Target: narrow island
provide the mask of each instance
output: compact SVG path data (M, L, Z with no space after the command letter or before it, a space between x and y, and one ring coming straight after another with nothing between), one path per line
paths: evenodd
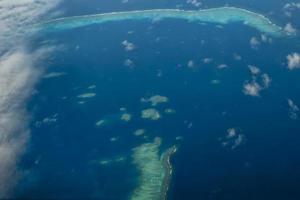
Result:
M160 156L159 149L161 145L161 138L156 137L152 143L146 143L139 146L133 149L133 161L140 173L139 184L133 193L130 199L133 200L165 200L167 197L167 193L169 188L170 180L172 176L173 170L170 160L172 156L177 150L176 146L166 149Z
M78 28L95 24L101 24L111 22L116 22L128 20L147 20L156 21L166 19L182 19L188 22L197 22L221 24L227 24L237 22L256 29L261 32L276 37L288 36L287 35L284 30L269 19L263 15L244 9L233 7L221 7L217 8L214 8L198 10L190 10L168 9L139 10L137 11L127 11L106 13L78 16L68 17L51 20L43 23L38 24L35 26L39 31L54 32Z

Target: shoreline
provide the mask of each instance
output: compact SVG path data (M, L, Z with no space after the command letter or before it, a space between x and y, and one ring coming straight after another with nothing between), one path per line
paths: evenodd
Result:
M167 195L169 190L170 184L172 178L173 172L173 167L171 161L172 156L177 152L177 148L178 147L174 146L168 149L162 154L161 159L163 163L165 170L165 176L162 185L161 194L160 198L161 200L165 200L167 199Z

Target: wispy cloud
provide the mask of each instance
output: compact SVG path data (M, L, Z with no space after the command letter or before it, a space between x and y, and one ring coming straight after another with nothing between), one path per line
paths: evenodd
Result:
M1 44L0 49L0 53L6 52L10 49L21 46L25 44L27 40L24 39L25 34L28 38L28 36L33 33L29 31L29 28L24 27L29 26L35 23L42 18L48 18L45 14L56 7L61 0L50 0L52 1L44 0L0 0L0 38Z
M29 122L25 104L32 91L34 85L40 76L40 70L35 67L52 49L47 47L42 47L33 51L29 51L26 47L34 33L29 31L28 26L35 23L45 15L49 11L55 7L59 1L54 0L0 0L0 39L1 43L0 50L0 136L0 198L9 198L13 196L13 189L18 180L20 173L18 170L18 164L20 157L26 148L26 144L30 136L30 131L27 126Z

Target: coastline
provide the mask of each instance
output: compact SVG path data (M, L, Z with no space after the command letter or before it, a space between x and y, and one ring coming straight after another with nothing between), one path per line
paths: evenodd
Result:
M172 156L176 153L178 149L176 148L178 147L174 146L168 149L162 154L161 159L164 165L165 171L164 179L163 182L161 191L161 195L160 200L166 200L168 196L167 195L169 190L170 184L172 178L173 172L173 167L171 161Z

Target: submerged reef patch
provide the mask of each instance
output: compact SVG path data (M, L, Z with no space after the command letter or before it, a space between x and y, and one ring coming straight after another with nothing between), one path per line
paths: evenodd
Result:
M143 98L142 97L141 102L150 102L152 106L157 106L157 105L162 103L166 103L170 100L167 97L159 95L153 95L155 96L151 96L150 98Z
M157 110L153 108L149 108L149 109L142 110L141 114L141 118L145 119L156 120L160 119L161 117L161 116L158 110Z
M77 96L79 98L91 98L96 96L96 93L84 93Z
M122 111L120 113L117 113L104 116L102 119L96 121L95 124L98 127L109 126L113 125L117 123L127 123L131 121L132 119L132 115L130 113L126 112L123 111L123 108Z
M169 187L170 180L172 173L172 166L170 162L170 157L176 152L177 148L174 146L170 148L165 151L160 155L159 150L161 143L161 138L155 138L153 143L146 143L139 146L133 149L133 161L137 168L140 172L139 183L138 187L135 189L131 197L132 200L165 200L167 196L167 192Z
M226 24L234 22L238 22L248 26L254 28L263 33L274 36L287 36L288 34L279 26L271 22L272 21L260 14L244 9L232 7L222 7L218 8L215 8L199 10L194 10L164 9L143 10L135 11L114 12L90 15L78 16L62 18L53 20L40 24L34 27L42 31L60 31L82 27L94 24L100 24L110 22L122 21L129 20L144 20L146 19L154 21L165 19L183 19L191 22L195 21L198 22L222 24Z

